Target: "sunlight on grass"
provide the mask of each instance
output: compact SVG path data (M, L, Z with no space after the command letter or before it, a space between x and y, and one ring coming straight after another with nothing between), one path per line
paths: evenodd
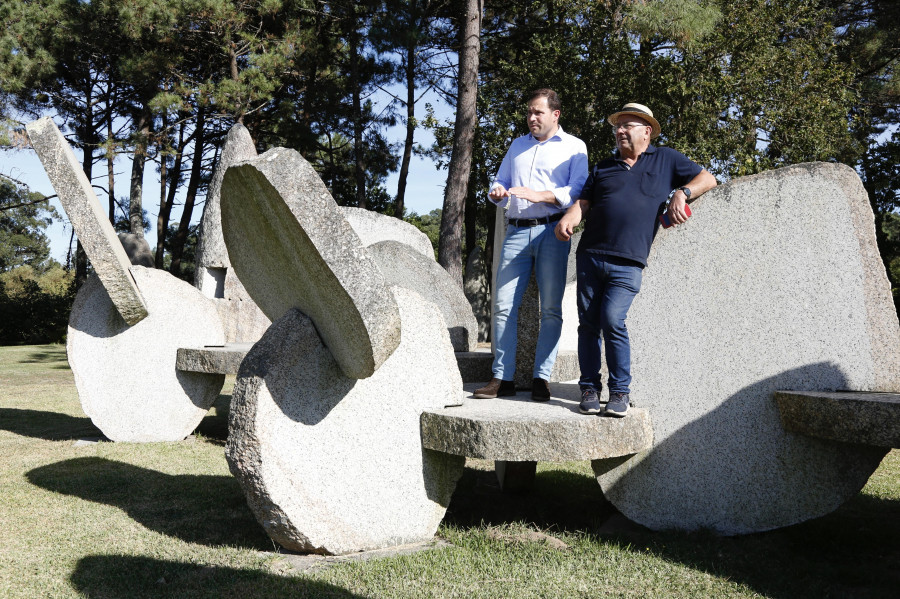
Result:
M829 516L781 530L735 538L716 537L703 533L652 532L626 522L604 500L588 463L540 464L533 491L506 495L496 484L492 462L470 459L439 532L452 546L414 554L347 563L305 572L276 570L282 556L253 517L224 459L228 404L233 377L193 437L181 442L142 444L100 442L76 443L77 439L96 439L101 435L81 411L63 346L0 347L0 598L69 597L139 598L172 597L247 598L256 597L457 597L462 598L635 597L895 597L900 584L900 450L889 453L862 493Z

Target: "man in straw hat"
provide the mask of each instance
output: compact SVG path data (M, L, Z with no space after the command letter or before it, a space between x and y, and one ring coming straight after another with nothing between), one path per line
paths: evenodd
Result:
M582 392L580 411L586 414L597 414L601 412L598 394L601 388L600 372L602 351L601 332L604 342L608 369L610 398L603 415L624 417L630 404L630 343L625 322L627 312L640 288L642 276L652 242L659 226L658 216L664 212L674 225L682 224L687 221L686 201L695 199L716 185L716 180L710 173L674 149L654 146L649 143L660 134L660 126L649 107L636 103L630 103L608 117L616 142L616 153L594 166L579 198L555 227L556 237L567 241L582 218L587 217L584 233L576 251L579 362L581 373L579 384Z
M588 174L587 146L581 140L564 132L558 123L561 110L559 98L552 89L538 89L529 96L527 122L530 133L514 140L502 162L488 195L489 200L499 206L508 205L508 226L501 253L494 293L493 337L495 349L491 382L474 392L476 399L515 395L514 377L516 357L518 309L534 269L541 304L541 319L533 371L532 400L543 401L550 400L549 379L557 353L562 324L562 303L570 243L554 236L555 224L580 193Z

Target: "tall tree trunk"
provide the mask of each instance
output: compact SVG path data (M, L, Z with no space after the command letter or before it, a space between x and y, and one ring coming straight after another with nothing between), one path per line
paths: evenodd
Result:
M363 148L363 130L360 87L359 82L359 25L357 21L356 3L351 1L350 8L351 19L349 35L350 69L350 84L352 92L352 108L354 148L356 191L356 200L358 208L366 208L366 170Z
M170 272L179 277L181 270L181 264L186 240L202 172L203 153L205 142L205 107L199 106L197 112L197 122L195 131L194 152L192 162L191 173L179 226L171 246L172 260Z
M158 269L164 268L164 250L170 217L181 174L184 150L191 137L184 139L185 124L183 120L179 127L179 140L175 157L175 161L169 175L171 183L168 187L167 196L163 202L162 198L159 214L157 218L157 245L155 255L155 264Z
M461 32L461 46L459 56L459 75L457 97L457 107L453 145L442 212L438 253L438 261L462 288L462 224L472 159L472 150L476 120L477 78L479 58L482 0L465 0L465 10Z
M398 180L398 187L394 210L394 216L403 219L405 210L405 194L413 144L414 140L415 122L415 55L416 45L414 37L410 35L406 50L406 72L407 98L406 105L407 111L406 136L403 155ZM411 21L416 9L416 2L413 0L410 4Z
M131 233L143 238L144 234L143 227L143 213L142 202L144 169L149 145L149 141L151 117L149 110L145 105L141 111L137 121L135 129L137 133L132 167L129 206L129 223Z

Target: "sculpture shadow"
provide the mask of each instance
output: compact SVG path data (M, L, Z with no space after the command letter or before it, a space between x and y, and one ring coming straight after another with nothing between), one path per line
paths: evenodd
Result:
M677 513L683 502L698 511L703 510L714 521L727 521L729 514L755 514L754 526L773 530L738 536L718 536L715 531L692 526L687 516L682 526L696 529L692 532L653 532L637 527L617 538L687 566L746 585L768 597L893 597L900 586L900 552L895 541L900 535L900 501L875 498L858 494L888 449L830 441L784 432L773 395L777 389L806 390L848 389L848 378L837 364L821 362L790 369L741 388L704 415L685 424L660 441L626 477L647 467L656 474L644 485L633 484L619 497L613 487L606 494L624 504L657 494L647 505ZM655 422L666 415L659 407L650 413Z
M62 351L47 350L35 351L31 352L26 359L19 360L23 363L28 363L32 364L37 363L44 365L44 367L59 370L68 370L69 368L65 351L65 346L60 346Z
M171 475L121 462L95 457L86 457L67 460L30 470L26 475L31 483L44 489L119 508L126 512L130 517L147 528L186 542L213 546L228 545L269 551L272 545L262 528L251 513L237 481L232 476L194 475Z
M120 555L90 555L79 560L70 578L73 586L82 596L112 599L149 599L189 597L193 599L245 599L249 597L286 598L320 598L351 599L364 597L328 583L291 576L285 577L258 571L219 566L184 563L152 558Z
M502 491L494 470L484 470L466 467L453 495L444 519L445 523L461 527L494 526L515 523L525 523L541 529L572 532L597 530L616 510L605 499L595 477L562 470L542 470L536 474L534 485L530 490L518 492Z
M0 408L0 428L19 435L51 441L57 441L82 438L104 438L102 432L94 426L88 417L76 417L55 412L10 408Z
M201 435L208 440L219 445L223 445L227 439L228 431L228 422L230 410L231 394L220 393L216 399L208 412L195 430L195 433Z

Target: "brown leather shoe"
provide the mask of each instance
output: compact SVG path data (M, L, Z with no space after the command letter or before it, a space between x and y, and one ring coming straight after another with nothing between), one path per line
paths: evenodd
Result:
M534 401L544 402L550 400L551 395L548 381L541 378L534 378L532 384L532 394L531 399Z
M496 378L492 378L490 382L485 386L475 390L473 397L484 399L506 396L512 396L516 394L515 384L514 381L507 381Z

